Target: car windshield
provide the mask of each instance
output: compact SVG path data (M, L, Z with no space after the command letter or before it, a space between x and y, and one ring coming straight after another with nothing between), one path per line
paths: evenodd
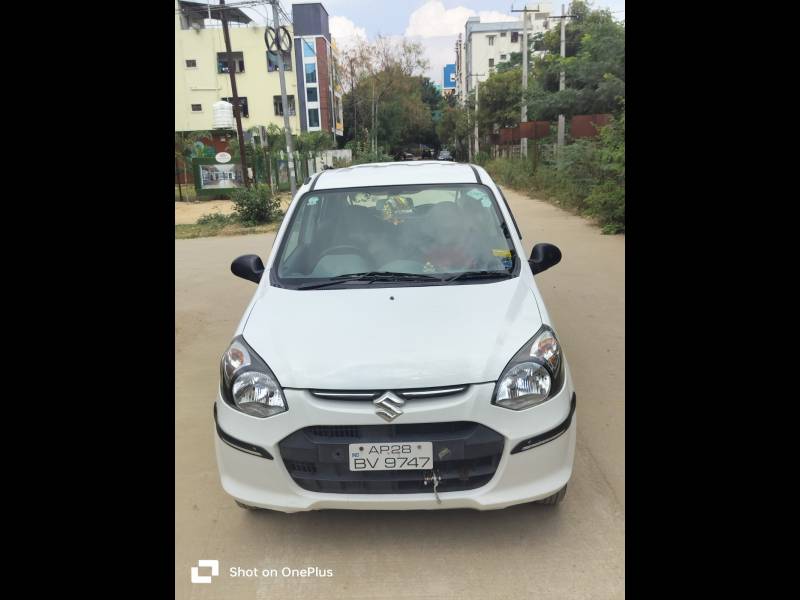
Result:
M344 285L389 284L447 284L469 282L481 283L512 276L515 267L516 253L494 196L486 186L470 184L377 187L315 191L300 198L275 259L277 281L289 287L305 287L322 282L340 282Z

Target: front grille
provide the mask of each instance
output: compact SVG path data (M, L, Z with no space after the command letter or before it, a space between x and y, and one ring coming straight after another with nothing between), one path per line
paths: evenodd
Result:
M457 385L455 386L450 386L430 388L419 388L391 390L394 394L406 400L419 399L437 398L454 395L464 392L470 385ZM313 389L309 392L316 397L331 400L342 400L371 401L376 399L383 394L390 390L325 390Z
M299 430L280 441L279 447L284 464L294 481L302 488L313 492L378 494L383 493L433 493L432 483L424 484L424 477L431 474L430 470L350 472L347 445L362 442L394 442L432 441L433 445L433 467L441 480L438 486L438 492L469 490L484 486L494 476L504 448L504 437L491 429L475 422L455 422L390 425L314 426Z

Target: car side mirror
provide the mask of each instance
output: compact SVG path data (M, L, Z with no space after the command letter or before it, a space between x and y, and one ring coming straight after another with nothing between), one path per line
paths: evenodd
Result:
M562 257L560 249L555 245L548 243L538 243L533 247L529 261L530 267L534 275L542 272L559 263Z
M258 255L244 255L235 259L231 265L231 271L234 275L253 282L259 283L263 274L265 269L262 261Z

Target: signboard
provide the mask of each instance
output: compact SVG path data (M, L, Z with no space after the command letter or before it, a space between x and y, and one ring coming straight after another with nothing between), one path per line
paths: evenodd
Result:
M200 165L200 184L202 190L226 190L236 188L243 187L243 182L241 165L236 163L230 164L212 164Z
M229 153L225 152L218 152L215 157L218 163L227 163L231 161L231 156Z
M194 172L195 188L199 196L214 196L227 193L235 189L244 187L241 164L232 162L219 162L212 153L212 157L197 157L192 160Z
M456 89L456 64L448 64L444 66L443 75L443 89Z

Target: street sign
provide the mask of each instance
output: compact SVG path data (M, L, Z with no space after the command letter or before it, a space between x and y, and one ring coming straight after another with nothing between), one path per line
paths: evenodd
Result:
M279 51L286 53L290 52L292 47L292 41L291 36L288 30L284 25L279 28L274 28L268 27L265 31L265 42L269 51L276 53Z
M455 89L456 85L456 64L445 64L443 72L443 87L445 90L450 89Z

